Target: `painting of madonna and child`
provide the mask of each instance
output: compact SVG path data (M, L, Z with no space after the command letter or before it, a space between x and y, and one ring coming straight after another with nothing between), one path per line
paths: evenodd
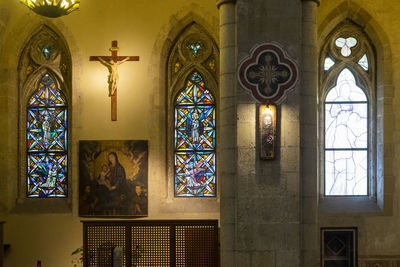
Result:
M80 141L79 146L79 173L80 177L79 188L79 216L115 217L132 216L139 217L148 215L148 146L147 141L131 141Z

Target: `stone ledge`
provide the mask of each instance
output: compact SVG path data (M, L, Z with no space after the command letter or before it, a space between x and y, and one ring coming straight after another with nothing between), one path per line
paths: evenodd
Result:
M382 214L383 210L379 207L375 200L368 197L343 197L333 196L331 197L324 197L320 198L318 210L321 215L326 215L340 213L353 213L357 214L362 213L368 213Z

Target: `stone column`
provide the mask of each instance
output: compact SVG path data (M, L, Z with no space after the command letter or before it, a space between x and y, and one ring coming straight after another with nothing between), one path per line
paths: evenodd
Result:
M318 192L319 178L317 165L318 159L318 142L317 138L318 128L318 57L317 34L316 19L318 0L302 0L302 50L301 73L301 93L300 122L301 158L301 200L302 210L301 223L302 227L301 248L301 266L306 267L314 267L319 266L318 217Z
M236 168L237 156L236 138L237 134L236 107L236 68L237 64L236 59L236 0L217 0L217 7L219 8L220 20L219 32L220 34L220 83L219 85L220 97L218 105L219 109L218 126L219 137L218 150L218 183L220 186L220 197L221 205L220 209L221 245L221 266L235 266L236 220L236 196L237 172Z

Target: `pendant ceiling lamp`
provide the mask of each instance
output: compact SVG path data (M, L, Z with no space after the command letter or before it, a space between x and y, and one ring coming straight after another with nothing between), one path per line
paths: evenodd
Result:
M78 9L80 4L80 0L19 0L24 4L36 13L43 16L47 17L54 18L69 14L71 12Z

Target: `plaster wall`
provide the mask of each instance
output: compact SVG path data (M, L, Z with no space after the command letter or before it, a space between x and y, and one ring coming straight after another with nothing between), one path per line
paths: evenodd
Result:
M0 221L5 221L4 232L4 242L12 245L5 257L5 266L12 267L35 266L37 260L42 260L42 266L71 266L71 252L82 245L82 229L78 212L78 185L79 177L78 140L149 140L149 215L147 219L219 219L219 197L207 199L176 199L168 190L172 189L173 178L166 173L167 138L165 117L166 90L165 71L168 48L184 26L194 20L206 28L218 44L218 12L215 1L186 1L182 0L160 1L129 0L107 1L90 0L82 1L80 10L65 17L54 19L43 18L33 13L17 1L0 0L0 141ZM22 179L18 172L18 106L17 67L20 54L31 33L43 23L55 29L63 35L70 50L72 62L72 103L70 147L71 151L71 185L68 200L63 202L62 209L53 208L54 212L49 213L39 205L26 207L26 201L17 198L20 194L18 180ZM112 122L110 116L110 101L107 82L108 70L98 62L89 62L89 56L98 55L110 55L111 40L118 40L119 55L140 55L140 62L127 62L119 66L118 109L118 121Z

